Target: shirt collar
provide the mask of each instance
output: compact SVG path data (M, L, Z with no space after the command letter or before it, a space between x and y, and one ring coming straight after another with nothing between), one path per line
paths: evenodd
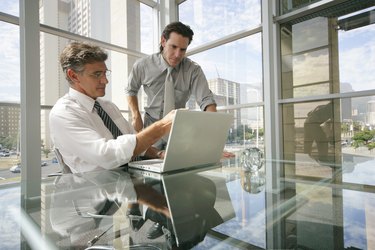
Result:
M72 88L69 88L69 96L70 96L77 100L81 105L87 109L87 110L92 111L94 106L95 100L88 96Z

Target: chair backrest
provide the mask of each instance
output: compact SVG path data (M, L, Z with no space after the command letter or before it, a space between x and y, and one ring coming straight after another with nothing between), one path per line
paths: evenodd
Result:
M66 162L64 162L61 154L57 148L55 148L54 151L55 154L58 162L61 168L62 173L64 174L68 173L72 173L72 172L69 166L64 163Z

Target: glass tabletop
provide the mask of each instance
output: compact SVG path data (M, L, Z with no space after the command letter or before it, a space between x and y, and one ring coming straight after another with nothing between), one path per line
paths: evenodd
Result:
M230 159L226 159L219 165L162 175L149 172L131 171L126 168L77 174L68 174L44 179L42 185L42 207L29 217L40 217L40 226L42 237L51 248L62 249L205 249L354 249L371 249L374 245L374 216L375 198L373 190L365 186L359 187L341 183L332 179L300 179L280 176L277 180L267 179L266 166L276 161L266 161L257 168L249 167L243 161L243 156ZM336 176L342 176L342 169L336 168Z

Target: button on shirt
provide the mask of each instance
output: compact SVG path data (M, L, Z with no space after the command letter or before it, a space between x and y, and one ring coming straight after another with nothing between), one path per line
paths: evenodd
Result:
M109 101L99 98L97 100L103 108L116 124L123 134L114 140L111 133L104 124L102 120L94 108L94 104L95 100L71 88L70 88L69 93L59 99L52 109L49 117L51 137L55 147L59 149L64 161L71 169L73 173L90 171L102 169L110 169L118 167L127 163L131 160L136 144L136 136L133 128L123 117L116 105Z
M128 85L125 92L130 96L136 96L142 85L148 98L147 100L148 106L144 108L146 112L155 119L160 119L162 115L163 102L164 96L164 84L167 73L168 65L160 53L156 53L138 60L134 65L128 79ZM208 105L215 104L213 95L208 86L207 80L200 66L188 58L185 57L178 66L176 66L172 72L175 86L175 108L184 108L191 95L193 95L201 109L204 110Z

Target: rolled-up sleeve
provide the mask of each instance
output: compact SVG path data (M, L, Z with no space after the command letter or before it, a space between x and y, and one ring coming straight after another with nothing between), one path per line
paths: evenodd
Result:
M129 75L128 80L128 84L125 89L125 94L129 96L136 96L142 84L141 80L142 70L141 64L138 62L136 62L133 66L131 73Z

